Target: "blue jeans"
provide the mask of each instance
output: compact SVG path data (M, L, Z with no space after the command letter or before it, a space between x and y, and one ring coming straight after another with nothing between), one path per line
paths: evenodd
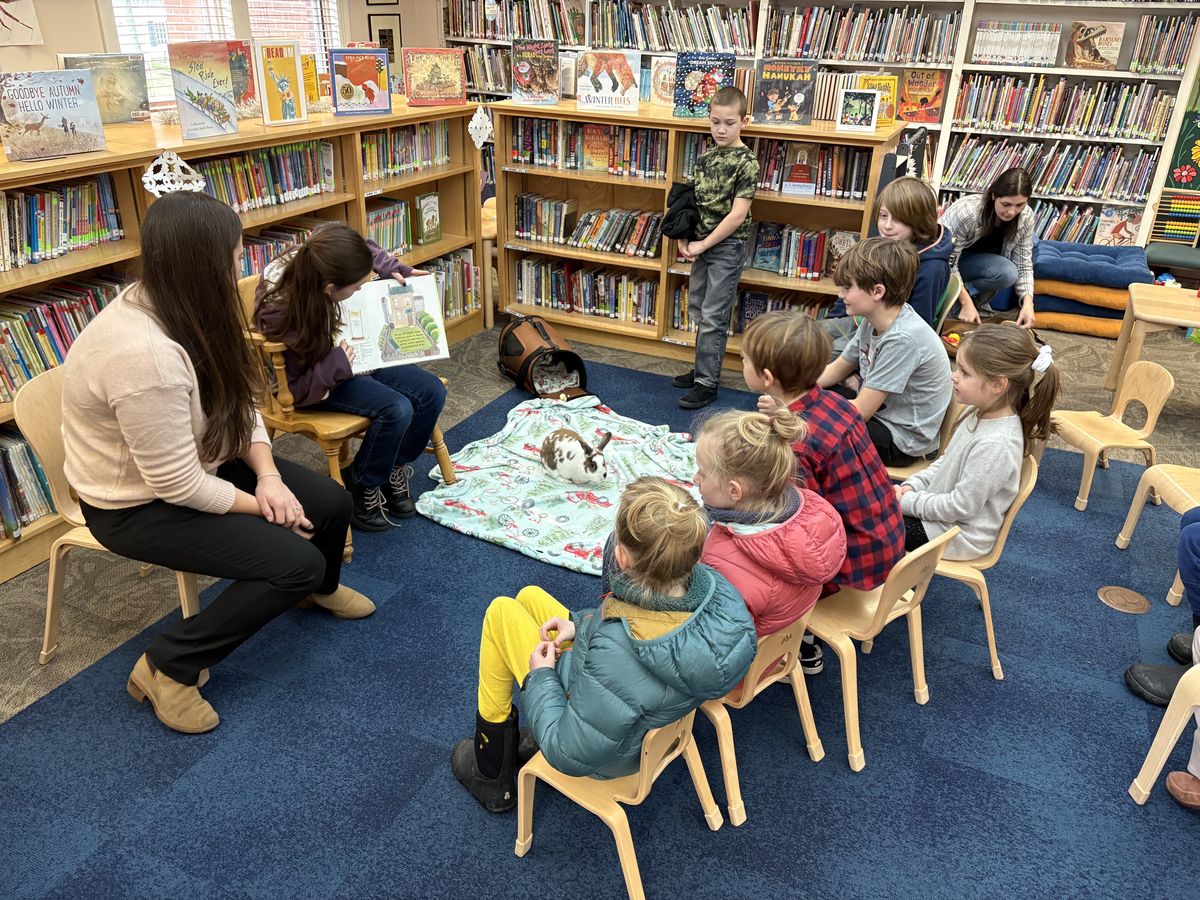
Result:
M745 256L745 240L729 238L708 249L692 262L688 293L688 319L698 325L695 360L695 382L715 389L719 384L731 313L736 299L737 287Z
M958 271L969 293L977 304L987 303L997 292L1016 284L1018 271L1016 264L1006 257L997 254L985 253L972 253L968 250L963 253L958 262Z
M1178 550L1178 566L1186 597L1192 612L1194 625L1200 626L1200 507L1196 507L1184 514L1181 523L1181 529Z
M372 420L354 462L353 473L356 483L366 488L383 486L387 482L394 467L408 463L418 458L426 448L446 399L446 389L438 378L414 365L406 365L381 369L368 374L357 375L333 388L328 397L312 408L366 416Z

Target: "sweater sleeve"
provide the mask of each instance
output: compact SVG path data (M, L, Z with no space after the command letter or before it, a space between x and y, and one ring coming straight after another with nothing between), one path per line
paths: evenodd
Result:
M400 262L395 256L382 249L377 243L367 238L366 243L372 254L372 270L382 277L391 277L395 272L406 278L414 271L413 267Z
M908 302L925 323L933 327L935 322L936 310L937 303L940 298L941 291L935 289L933 270L935 266L919 264Z
M949 231L954 246L950 257L950 271L952 275L958 272L958 263L963 250L967 248L966 237L973 233L974 229L971 222L976 213L974 205L969 202L970 198L966 197L957 201L945 210L939 220L942 225Z
M982 513L988 499L1013 482L1018 475L1012 466L1007 443L1002 440L986 438L969 447L963 458L963 464L956 483L950 491L945 493L934 493L918 490L905 494L901 499L901 512L921 519L953 525L971 521Z
M298 355L290 350L288 354L288 383L296 407L310 406L321 401L332 388L354 376L350 363L344 351L339 346L333 346L327 354L310 367L302 368Z
M912 488L915 493L924 490L931 482L933 478L945 461L945 455L942 455L933 461L929 466L902 482L902 486L908 486Z
M255 409L254 416L254 425L250 439L250 443L263 443L269 446L272 444L271 438L265 427L261 414Z

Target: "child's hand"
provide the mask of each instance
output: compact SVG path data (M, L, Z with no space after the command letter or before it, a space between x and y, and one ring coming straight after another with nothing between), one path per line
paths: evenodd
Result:
M339 346L345 354L349 363L353 365L355 358L355 351L352 345L348 341L344 340L340 342Z
M690 253L690 242L685 239L680 239L677 248L680 256L690 260L694 258Z
M573 640L576 632L575 623L556 616L550 619L541 626L539 634L543 641L549 641L561 648L562 644ZM553 631L557 635L554 637L550 636Z
M402 285L406 284L406 277L397 272L393 272L392 276L398 283ZM409 277L421 276L429 274L426 270L413 269L409 274Z
M552 641L542 641L535 648L530 657L530 672L545 668L553 668L555 664L558 651L555 645Z
M895 497L898 503L904 494L912 492L913 488L909 485L894 485L894 491Z
M757 410L765 415L772 416L781 410L782 405L777 399L770 395L764 393L759 396L757 403Z

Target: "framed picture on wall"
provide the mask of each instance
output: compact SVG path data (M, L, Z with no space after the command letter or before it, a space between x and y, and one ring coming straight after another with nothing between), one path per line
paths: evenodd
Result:
M368 7L377 6L399 6L399 0L366 0L366 4Z
M397 49L403 46L401 27L401 17L396 14L368 14L368 21L370 40L378 43L379 47L388 51L389 55L389 62L393 64L397 61Z

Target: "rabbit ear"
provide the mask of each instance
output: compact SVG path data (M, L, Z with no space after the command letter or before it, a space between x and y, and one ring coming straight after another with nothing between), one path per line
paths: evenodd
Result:
M604 435L596 448L597 452L603 451L606 446L610 441L612 437L612 432L605 432Z

